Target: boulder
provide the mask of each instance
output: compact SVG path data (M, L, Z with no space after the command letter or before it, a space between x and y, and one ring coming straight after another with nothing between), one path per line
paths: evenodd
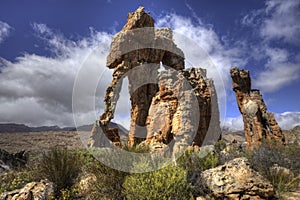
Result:
M207 186L211 193L214 198L219 199L270 199L275 198L275 192L272 184L257 172L252 169L247 159L245 158L237 158L230 161L221 166L211 169L207 170L202 173L202 179Z

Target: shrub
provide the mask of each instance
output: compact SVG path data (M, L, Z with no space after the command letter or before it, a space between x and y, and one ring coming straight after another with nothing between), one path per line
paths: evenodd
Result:
M283 146L281 145L276 145L276 143L264 142L259 148L255 150L249 159L254 169L258 171L272 183L278 195L281 196L285 192L291 191L295 190L300 182L299 177L295 177L294 174L299 174L300 170L300 162L299 158L300 154L300 146L290 145ZM279 170L271 170L274 165L280 166ZM284 172L284 167L292 172L290 173Z
M215 145L216 152L219 153L226 148L227 145L225 141L223 140L218 140Z
M0 194L3 192L10 191L24 187L26 184L34 180L31 172L26 168L21 171L7 172L7 173L0 176L1 181L0 188Z
M299 161L300 153L300 148L299 146L291 145L281 146L283 145L277 145L274 143L264 142L259 148L255 150L250 158L250 160L254 168L264 173L268 170L275 164L280 165L278 166L284 167L291 170L295 173L299 173L300 171L300 159Z
M53 148L48 152L44 152L40 158L38 159L36 164L34 167L36 178L43 179L47 179L54 184L54 194L57 198L60 195L62 190L70 188L75 182L76 179L80 172L80 161L78 157L73 153L66 149Z
M201 159L199 159L200 164L201 168L203 171L209 169L216 167L218 164L219 160L218 156L212 153L209 153L208 155Z
M268 178L274 187L279 197L282 197L282 194L289 191L292 191L297 188L299 183L300 183L300 177L295 177L293 173L287 173L285 172L285 168L280 168L277 170L268 170L265 175L266 175L266 178Z
M236 143L233 143L228 145L222 150L217 152L219 160L219 164L221 165L227 162L236 158L244 157L248 158L251 157L251 152L247 151L249 150L243 149L240 145Z
M150 150L148 145L138 145L132 146L132 147L127 144L126 143L123 147L122 145L122 149L129 152L140 153L149 153Z
M176 162L178 165L190 172L197 170L203 171L209 169L216 167L219 163L219 160L218 155L212 152L210 152L204 157L200 157L197 152L188 152L188 151L184 153Z
M95 159L94 160L93 164L89 165L86 172L89 173L94 174L96 177L96 183L94 184L94 188L91 188L92 191L90 193L90 198L95 199L112 199L114 200L123 199L123 195L122 192L123 188L122 185L127 174L127 173L113 169L107 166Z
M124 189L123 193L126 199L141 199L139 200L148 199L154 200L158 199L160 200L171 199L190 199L192 196L192 191L193 187L187 180L187 174L185 170L180 167L177 167L173 165L168 166L163 168L159 170L146 173L136 174L132 174L126 177L123 185Z

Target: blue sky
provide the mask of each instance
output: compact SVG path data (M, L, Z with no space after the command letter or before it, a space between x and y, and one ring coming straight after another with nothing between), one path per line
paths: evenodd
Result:
M105 86L111 81L110 73L105 67L105 59L108 52L111 39L115 33L119 31L125 23L127 14L142 6L149 11L159 27L167 26L196 42L208 55L224 81L226 96L220 95L226 103L225 121L227 125L241 127L241 119L231 87L231 82L229 72L230 66L237 66L241 68L250 70L252 78L252 86L261 90L269 110L275 113L281 125L288 128L300 123L300 95L299 91L300 75L300 0L269 0L265 1L257 0L229 0L225 1L209 0L185 0L180 1L162 0L158 1L142 0L132 0L128 1L120 0L92 0L86 1L72 0L33 0L21 1L0 1L0 122L16 122L31 125L53 125L68 126L73 124L72 109L72 92L75 78L87 57L90 59L88 63L95 66L93 70L104 71L105 75L97 92L96 101L102 101ZM175 41L184 49L189 62L198 67L201 62L189 55L193 49L185 46L184 41ZM87 109L81 113L85 123L90 123L96 117L93 110ZM116 118L126 124L125 116L128 109L119 108L119 114ZM128 101L124 100L124 104L129 105ZM90 83L85 83L88 88ZM214 77L213 71L210 76ZM96 107L101 110L101 106Z

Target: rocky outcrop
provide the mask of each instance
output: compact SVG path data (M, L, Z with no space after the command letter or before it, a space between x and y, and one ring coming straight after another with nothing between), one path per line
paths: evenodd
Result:
M14 168L23 167L25 166L28 160L28 153L24 151L22 151L15 153L10 153L4 150L0 149L0 170L7 171L8 171Z
M53 184L43 180L39 182L32 182L25 185L22 189L18 189L13 191L2 193L0 197L0 200L45 200L49 199L50 196L53 195Z
M89 144L89 146L99 146L98 144L101 139L97 130L103 132L105 136L111 140L115 144L120 144L118 137L117 131L112 131L108 128L111 120L113 119L116 106L119 97L123 79L128 77L131 106L131 121L128 142L130 146L141 143L145 138L147 144L154 142L161 142L168 145L174 138L177 141L186 140L184 146L188 143L201 146L208 131L212 113L217 113L214 120L218 128L216 132L220 133L218 110L212 110L212 95L214 98L214 102L217 102L213 83L210 79L207 79L205 70L192 68L186 69L185 68L183 51L177 47L173 40L173 32L167 28L158 29L154 28L154 20L149 13L145 12L143 7L139 7L137 11L128 15L127 22L120 32L115 35L112 41L109 54L107 57L107 68L114 69L112 82L106 90L106 95L104 100L106 105L103 113L95 124Z
M233 89L236 94L237 103L240 111L243 117L244 125L244 131L247 144L247 147L251 148L259 146L263 140L271 140L275 141L280 144L285 144L285 138L283 134L281 129L276 121L273 113L268 113L266 105L259 90L251 88L251 80L249 71L245 70L240 70L237 68L232 68L230 72L232 77Z
M289 144L295 144L300 145L300 126L295 126L297 127L292 128L294 129L288 130L283 131L284 134L286 139L286 143Z
M192 68L176 71L167 71L159 73L159 90L155 97L152 100L147 121L147 143L156 142L162 142L167 144L173 140L173 139L178 140L178 138L183 137L187 145L193 143L194 145L201 146L208 131L211 117L211 93L210 80L206 78L205 70ZM167 85L172 86L171 89Z
M249 163L246 158L237 158L228 162L221 166L211 169L207 170L202 173L202 179L210 191L214 199L233 199L231 200L240 199L270 199L275 198L275 194L274 189L270 182L263 177L257 172L251 168Z

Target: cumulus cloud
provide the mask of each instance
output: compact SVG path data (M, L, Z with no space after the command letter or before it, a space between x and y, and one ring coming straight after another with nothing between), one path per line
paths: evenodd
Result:
M263 23L260 31L262 36L270 40L277 39L281 39L288 43L295 45L300 45L300 23L299 25L300 17L300 0L287 0L283 1L279 0L270 0L266 2L266 6L265 13L267 16Z
M32 23L32 27L37 37L44 41L46 46L53 54L51 57L47 57L33 54L26 54L17 58L15 62L11 62L1 58L1 65L4 66L0 75L0 112L5 114L0 117L0 122L17 122L35 126L40 125L48 125L73 126L73 114L75 115L77 125L92 123L103 111L104 105L103 101L106 89L111 80L111 76L112 72L105 67L106 56L109 50L109 45L112 38L111 34L103 32L98 32L92 29L89 37L85 37L75 41L67 38L59 31L51 29L45 24ZM219 36L215 33L212 27L204 25L199 20L197 24L193 24L190 18L186 18L175 14L171 14L163 17L158 20L157 25L171 27L178 34L175 38L177 44L185 53L188 66L202 67L208 69L208 76L213 78L217 87L219 97L225 101L224 82L227 86L229 82L229 77L228 73L230 66L237 64L240 65L242 61L237 48L229 48L221 43ZM120 123L127 128L129 124L130 99L127 89L128 82L124 81L120 98L116 108L115 121ZM225 106L220 108L225 110ZM72 96L73 98L73 108L72 105Z
M284 1L276 0L269 0L265 2L265 7L261 9L251 11L243 17L241 23L252 28L257 35L261 42L254 45L252 53L253 58L260 60L267 60L264 64L263 69L259 71L257 75L253 81L253 85L265 92L275 92L290 84L300 77L300 54L293 52L293 50L286 46L286 44L291 45L295 48L300 45L300 0L288 0Z
M296 126L300 125L300 112L285 112L283 113L275 113L275 118L277 121L282 130L288 130L292 129ZM231 131L242 130L243 130L244 126L242 115L239 115L239 116L231 118L226 118L223 128Z
M275 117L278 123L283 130L289 130L295 127L300 125L300 112L286 112L279 114L280 113L275 113Z
M227 117L223 125L223 129L229 130L230 131L243 130L244 125L242 115L240 115L236 117Z
M213 79L215 84L219 100L219 105L221 112L221 116L225 118L226 106L226 91L231 91L231 80L229 72L232 66L242 66L246 63L246 59L244 57L242 48L239 44L229 45L221 41L221 37L216 33L211 25L204 24L198 17L196 23L193 23L191 18L186 17L171 13L157 20L156 24L159 27L170 27L174 33L174 39L176 43L184 52L186 61L186 67L199 67L207 69L207 76Z
M93 29L89 30L91 35L77 40L70 40L57 30L53 30L45 24L32 23L32 27L37 37L44 41L47 48L54 54L50 57L31 54L24 54L13 62L0 58L0 65L5 67L1 69L0 78L0 113L5 113L0 116L0 122L16 122L31 125L48 125L73 126L74 101L72 106L72 94L76 101L76 115L80 123L79 125L92 123L103 111L105 90L110 82L112 72L105 67L106 57L113 34L102 32L98 32ZM242 43L229 44L220 37L214 30L213 26L205 24L198 18L196 23L189 18L172 13L159 18L155 24L159 27L171 27L175 33L175 41L185 54L187 67L197 67L206 68L209 77L214 79L221 102L221 111L226 109L222 101L226 101L225 89L231 90L230 76L229 71L231 66L243 66L247 63ZM266 43L256 47L267 60L265 71L260 73L254 81L254 85L268 92L272 92L298 78L299 72L300 55L292 61L290 52L285 49L272 47ZM129 123L129 114L130 104L126 81L125 80L116 111L115 120L127 128ZM242 117L237 118L227 118L226 123L236 129L242 129ZM244 19L244 24L249 24L258 17ZM271 16L256 22L263 25ZM89 105L85 102L94 102ZM75 97L74 94L74 84L75 86Z
M8 37L13 28L8 24L6 22L0 21L0 44Z
M299 22L300 18L300 0L287 0L283 1L279 0L267 0L265 4L264 8L251 11L244 16L241 21L241 24L246 26L253 27L261 37L268 41L281 40L286 43L298 46L300 45L300 40L299 36L300 32L300 26Z
M36 35L42 39L50 50L55 54L51 57L48 57L31 54L26 54L17 58L15 62L11 62L1 58L1 63L3 67L0 74L0 113L5 113L0 116L0 122L12 122L23 123L34 126L43 125L73 126L72 107L72 92L75 79L77 72L86 64L93 66L88 78L85 80L85 86L89 88L92 78L99 78L93 76L96 72L105 70L105 61L110 42L112 36L109 34L92 30L90 36L77 41L73 41L66 38L60 33L56 33L44 24L38 24L34 23L32 26L35 31ZM86 123L91 123L96 116L87 111L82 113ZM81 97L83 101L89 98L95 98L95 94L93 97L86 96L83 89ZM101 92L99 98L105 96ZM109 84L104 81L102 84Z
M223 73L228 74L231 66L237 65L241 65L245 64L245 60L243 60L242 51L239 47L233 45L229 47L228 45L222 43L220 37L214 30L212 26L203 24L199 19L197 23L193 23L190 17L189 18L174 14L169 14L162 18L157 21L157 27L170 27L175 33L175 41L178 46L184 51L186 58L187 64L186 62L187 67L191 67L191 64L197 67L200 67L208 69L208 75L212 77L216 77ZM223 76L223 81L227 84L230 78L229 76Z
M274 92L279 90L291 83L299 78L300 74L300 54L297 55L295 62L291 61L291 56L289 52L285 49L279 48L272 48L268 47L264 49L268 60L265 65L265 70L259 73L258 77L253 81L255 87L260 88L264 92Z

